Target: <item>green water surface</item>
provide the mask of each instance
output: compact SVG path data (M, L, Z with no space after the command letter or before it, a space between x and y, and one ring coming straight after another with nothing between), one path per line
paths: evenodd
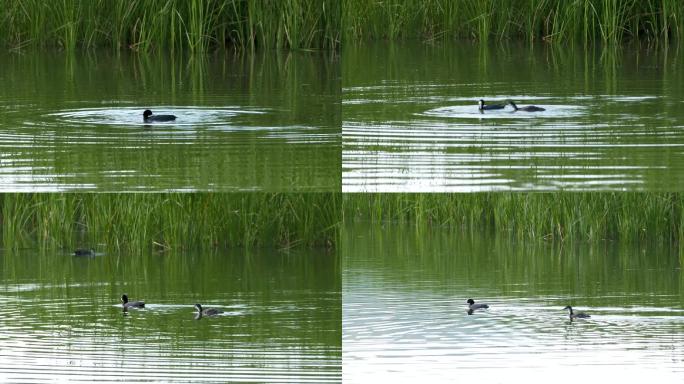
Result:
M382 379L397 382L441 382L468 381L544 383L548 382L573 383L579 377L608 377L621 382L643 381L655 376L663 383L680 382L684 371L684 283L678 251L662 244L633 244L617 242L567 243L537 241L523 242L511 240L506 234L468 233L435 227L427 229L388 223L370 224L357 222L346 226L342 232L343 288L343 382L365 382ZM489 309L468 315L466 301L470 298L489 305ZM565 305L590 314L591 318L570 321Z
M336 255L320 250L293 252L227 250L204 253L195 252L150 254L104 254L93 257L76 257L64 252L36 252L27 250L19 252L4 251L0 255L0 298L6 307L0 320L0 382L100 381L153 382L339 382L341 377L341 282ZM192 306L196 303L222 310L222 315L197 319ZM145 300L145 309L123 311L119 299L124 292L133 300Z
M163 53L154 55L84 51L76 53L11 51L0 55L0 147L0 191L253 191L338 191L340 187L340 81L338 60L335 55L322 52L287 53L270 51L247 55L224 51L204 56ZM142 114L145 108L159 114L174 114L178 118L172 123L144 124Z
M343 87L343 192L541 191L679 191L683 189L684 155L684 100L682 52L674 46L664 48L628 46L618 48L558 46L509 42L490 46L461 41L429 44L423 42L375 43L345 46L342 65ZM477 105L479 98L489 103L503 103L512 98L519 106L536 105L546 109L540 113L516 112L508 105L504 110L479 112Z

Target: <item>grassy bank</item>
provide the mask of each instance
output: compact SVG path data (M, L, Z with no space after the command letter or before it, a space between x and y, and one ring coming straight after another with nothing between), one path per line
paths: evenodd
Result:
M386 39L419 38L426 40L464 38L482 41L512 39L541 40L555 42L592 42L617 43L630 39L653 41L667 41L681 38L684 31L684 2L676 0L581 0L571 1L528 0L343 0L342 13L343 41L350 42L367 39Z
M509 234L521 238L576 240L600 240L604 239L628 241L649 240L660 240L684 244L684 194L626 193L527 193L480 193L476 194L345 194L343 200L344 221L364 220L410 222L420 226L430 225L462 228L467 231L482 230Z
M145 249L239 247L332 247L336 243L341 201L340 194L324 193L291 194L243 193L199 193L191 194L0 194L0 224L2 228L2 247L7 248L38 247L43 248L66 248L99 246L109 249L132 251Z
M234 47L243 49L270 48L337 48L340 38L340 6L338 0L295 0L279 1L257 0L17 0L0 0L0 34L3 45L15 48L29 46L47 47L55 46L70 50L79 47L89 48L106 46L116 48L148 51L156 49L187 50L194 52L203 52L213 48Z

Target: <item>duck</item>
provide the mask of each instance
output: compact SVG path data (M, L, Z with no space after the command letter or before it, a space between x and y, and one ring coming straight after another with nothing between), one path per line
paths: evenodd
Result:
M581 312L575 313L574 314L572 307L568 305L562 309L567 310L569 310L569 316L571 320L577 318L590 318L590 315Z
M480 99L478 103L478 108L480 112L482 112L486 110L493 110L504 109L506 104L498 104L486 105L484 100Z
M80 249L76 249L73 253L73 256L94 256L95 254L95 250L93 249L78 248Z
M144 122L164 122L173 121L177 118L176 117L175 115L153 115L152 111L148 109L143 112L143 118Z
M518 107L512 100L508 100L508 103L514 108L514 112L517 111L536 112L541 111L545 111L545 109L541 107L539 107L532 105L522 107Z
M121 295L121 300L123 304L123 308L125 309L132 308L143 308L145 307L145 303L141 301L135 301L129 302L128 296L125 294Z
M467 300L468 308L468 314L472 314L475 310L484 309L488 309L490 305L486 304L476 304L474 300L473 299L469 299Z
M194 307L197 311L198 312L198 316L214 316L223 313L223 311L213 308L209 308L203 309L201 305L202 304L195 304Z

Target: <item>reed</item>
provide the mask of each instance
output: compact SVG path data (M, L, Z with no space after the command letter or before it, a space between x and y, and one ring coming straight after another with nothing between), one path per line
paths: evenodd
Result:
M681 38L681 32L684 21L684 3L674 0L586 0L564 1L534 0L342 0L342 33L346 43L370 39L407 39L420 38L426 40L464 38L482 41L511 39L542 40L556 42L606 43L615 44L628 39L655 41L668 41Z
M108 249L123 250L246 247L274 247L281 248L304 247L333 247L336 243L341 204L340 194L328 193L284 194L254 193L198 193L190 194L0 194L0 224L2 228L2 247L14 249L28 247L70 249L98 244Z
M345 194L343 204L344 222L352 222L357 220L409 222L419 226L447 226L471 231L476 230L503 233L519 238L551 239L589 241L608 239L630 241L651 240L684 243L684 217L682 213L684 205L684 195L675 193L527 193L479 193L475 194Z
M58 46L64 49L107 47L148 51L161 49L180 50L186 49L192 52L204 52L217 48L236 48L240 49L275 48L298 49L302 48L337 49L340 41L340 3L336 0L292 0L284 1L262 0L13 0L0 0L0 40L5 46L16 48L29 46L42 47Z

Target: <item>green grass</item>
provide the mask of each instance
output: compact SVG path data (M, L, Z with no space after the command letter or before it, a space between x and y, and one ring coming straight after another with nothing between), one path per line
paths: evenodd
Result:
M684 24L684 3L677 0L343 0L39 0L0 0L0 40L6 47L17 48L31 46L43 47L56 46L66 49L104 47L149 51L164 49L204 52L217 48L235 47L250 50L261 48L318 49L338 49L342 38L349 42L371 39L469 39L481 41L515 39L563 43L572 42L598 42L614 44L630 39L658 42L680 39Z
M520 238L526 238L585 241L606 240L634 241L651 240L684 243L684 194L625 193L477 193L473 194L345 194L343 201L344 221L367 220L376 222L389 221L414 223L417 227L432 226L446 226L471 231L478 230L506 234Z
M29 46L40 47L56 46L65 49L104 47L149 51L163 49L203 52L217 48L256 49L260 48L315 49L337 49L340 41L340 2L335 0L92 0L0 0L0 42L8 47L17 48Z
M613 44L632 39L651 41L668 41L681 38L682 28L684 21L684 2L676 0L445 0L342 0L342 34L345 42L375 39L404 39L419 38L427 40L464 38L482 41L494 40L519 39L564 43L571 42L597 42Z
M131 250L240 247L274 247L281 248L304 247L335 247L340 216L340 195L330 193L284 194L252 193L196 193L188 194L0 194L0 220L3 248L62 248L91 247L97 244L106 249L133 251Z

